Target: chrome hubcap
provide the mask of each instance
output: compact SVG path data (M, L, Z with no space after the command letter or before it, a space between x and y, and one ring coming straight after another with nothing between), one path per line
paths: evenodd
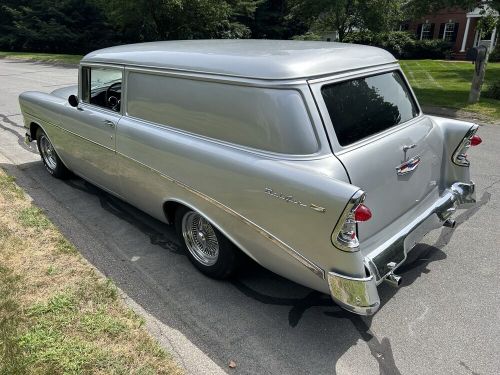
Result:
M55 156L55 152L51 143L47 137L45 136L47 135L42 135L39 140L40 146L39 144L41 154L44 161L48 167L52 170L54 170L57 166L57 164Z
M219 244L213 227L205 218L196 212L190 211L185 214L182 220L182 233L187 247L192 256L200 263L206 266L210 266L216 263L219 255Z

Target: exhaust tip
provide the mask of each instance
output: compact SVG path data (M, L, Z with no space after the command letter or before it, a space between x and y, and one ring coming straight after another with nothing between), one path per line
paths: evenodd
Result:
M443 226L447 227L452 228L452 229L456 227L456 221L452 219L448 219L444 221Z
M391 285L392 286L396 288L400 287L400 286L402 282L402 277L393 273L391 273L386 277L385 281Z

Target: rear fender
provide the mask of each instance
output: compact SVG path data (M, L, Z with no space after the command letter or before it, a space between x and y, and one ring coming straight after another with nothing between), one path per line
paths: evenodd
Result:
M455 151L469 130L477 124L469 122L445 118L433 116L429 116L432 122L441 129L443 136L444 143L443 148L442 179L441 183L443 187L448 187L457 181L464 182L470 182L470 173L468 167L458 166L452 162L452 158Z

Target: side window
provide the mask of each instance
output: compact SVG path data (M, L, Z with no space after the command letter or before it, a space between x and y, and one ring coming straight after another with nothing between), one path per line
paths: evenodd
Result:
M299 92L291 89L279 89L248 87L221 83L169 77L159 75L130 72L127 81L127 115L206 137L256 149L280 153L303 155L314 153L318 148L316 136L303 100Z
M118 69L106 68L82 67L82 101L86 103L109 109L118 112L120 111L122 88L122 70Z

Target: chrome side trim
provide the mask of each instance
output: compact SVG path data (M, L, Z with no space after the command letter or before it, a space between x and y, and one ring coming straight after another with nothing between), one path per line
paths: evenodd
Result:
M300 263L316 275L322 279L326 279L325 272L323 269L305 257L297 251L273 235L269 232L245 217L213 198L203 193L176 179L148 166L141 162L119 152L116 153L120 156L126 158L157 174L161 177L181 188L221 209L241 222L247 225L263 237L267 239L283 250L290 256Z
M333 300L342 307L351 312L361 315L372 315L380 308L380 299L378 294L374 276L373 275L363 278L355 278L333 272L328 272L328 283Z

